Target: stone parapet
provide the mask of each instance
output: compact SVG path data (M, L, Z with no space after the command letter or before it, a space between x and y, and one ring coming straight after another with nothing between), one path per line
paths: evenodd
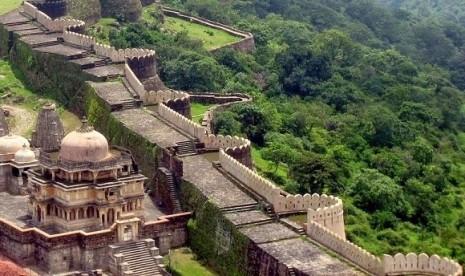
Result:
M316 194L312 195L308 194L303 195L290 195L279 187L267 179L261 176L254 171L239 162L225 152L225 150L220 150L219 156L219 160L223 168L229 173L246 185L273 205L274 211L278 213L301 212L309 209L311 213L310 217L325 225L331 225L341 237L345 237L342 216L342 201L336 197Z
M418 255L414 253L409 253L406 255L399 253L393 257L385 254L382 260L356 245L340 237L315 221L307 221L307 235L314 240L351 261L352 262L371 274L376 275L431 275L458 276L463 275L462 267L456 262L447 258L442 258L437 255L428 256L427 254L422 253Z
M463 274L462 267L454 261L447 258L442 258L437 255L428 256L427 254L423 253L418 255L414 253L409 253L406 255L399 253L393 256L385 254L383 259L384 269L384 273L387 275L400 275L398 274L411 275L427 274L436 275L445 275L458 276Z
M368 272L375 275L384 275L383 265L380 259L358 246L342 238L316 222L312 221L307 221L307 235L314 240L328 248L336 252L362 268L363 269Z

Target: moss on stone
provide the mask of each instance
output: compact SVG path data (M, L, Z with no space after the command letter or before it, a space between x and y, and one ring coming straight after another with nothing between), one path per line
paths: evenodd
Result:
M213 268L221 275L247 275L248 260L247 255L250 240L244 235L228 220L224 216L219 208L205 197L194 185L186 181L182 181L180 196L182 206L194 212L194 218L188 224L188 233L189 246L195 251L197 255L208 263L208 266Z

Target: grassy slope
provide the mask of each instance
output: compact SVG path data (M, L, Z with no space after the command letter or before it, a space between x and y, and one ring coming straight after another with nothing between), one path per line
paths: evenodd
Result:
M10 106L14 109L13 116L17 115L21 118L13 118L9 119L9 123L15 133L29 137L35 126L35 119L41 107L49 99L41 98L34 94L25 86L21 80L22 77L20 73L15 71L7 61L0 60L0 96L9 95L3 99L0 99L0 105L5 106ZM80 120L77 116L70 112L60 108L58 109L62 121L64 125L66 133L78 128L80 124Z
M0 3L0 15L12 10L19 6L21 4L22 0L1 0Z
M165 17L165 22L163 26L166 29L174 32L178 32L187 31L189 37L201 40L205 49L210 50L218 48L234 42L238 42L240 38L231 35L223 31L201 25L173 17L169 17Z
M169 264L172 270L174 270L173 275L190 276L212 276L216 275L211 271L195 260L195 255L186 248L179 248L171 251L170 255L165 256L164 263L168 265Z
M213 104L206 104L206 105L198 103L191 103L191 112L192 120L196 122L201 122L204 115L208 110L210 108L215 105Z

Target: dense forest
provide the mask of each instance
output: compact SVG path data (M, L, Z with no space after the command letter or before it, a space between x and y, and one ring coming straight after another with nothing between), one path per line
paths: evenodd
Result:
M465 7L463 1L459 0L392 0L377 0L380 4L385 4L394 9L403 9L408 11L418 16L425 17L446 19L447 20L451 20L459 22L463 25L465 25Z
M465 264L465 214L464 210L465 176L465 29L459 21L426 19L402 9L392 9L369 0L228 0L164 0L163 4L244 29L254 33L257 49L252 55L224 49L211 54L202 47L202 41L190 38L184 32L170 33L162 27L163 16L156 7L149 8L140 23L128 23L120 17L118 27L107 34L99 30L92 30L118 47L148 47L157 49L159 75L169 87L191 91L240 92L252 95L255 103L233 107L216 118L216 132L246 136L254 142L254 154L268 160L266 166L257 166L259 171L292 193L324 192L344 198L347 235L349 239L375 254L405 252L423 252L450 256Z

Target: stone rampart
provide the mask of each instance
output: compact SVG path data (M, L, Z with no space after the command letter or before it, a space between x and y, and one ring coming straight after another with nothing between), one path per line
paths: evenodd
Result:
M193 137L200 139L200 138L205 136L205 128L199 125L163 104L160 104L158 108L158 112L161 117Z
M136 76L129 66L126 64L124 68L124 70L125 76L131 86L139 96L141 100L146 104L147 100L148 95L143 85Z
M314 240L335 252L341 255L368 272L377 275L442 275L447 276L452 275L456 276L463 275L462 267L454 261L447 258L442 258L437 255L433 255L430 257L426 254L422 253L418 255L414 253L409 253L406 255L399 253L393 257L385 254L382 260L356 245L342 238L322 225L315 221L307 221L307 235Z
M336 234L330 231L323 226L313 221L307 221L307 233L309 237L328 248L336 252L362 268L372 274L377 275L384 275L383 265L380 259L356 245L342 238Z
M409 253L406 255L399 253L393 256L389 255L384 255L383 263L384 265L384 273L387 275L397 275L401 274L416 275L420 274L443 275L459 276L463 274L461 266L454 261L447 258L442 258L437 255L428 256L427 254L423 253L418 255L414 253Z
M83 28L85 23L83 21L74 19L57 19L53 20L49 15L40 10L32 4L28 2L24 2L23 7L23 11L29 16L50 31L55 32L63 32L70 27L75 30Z
M177 112L162 104L159 104L158 112L161 117L198 140L203 143L206 149L210 150L223 149L225 153L237 159L242 165L252 168L251 150L251 146L250 141L247 139L235 136L234 137L230 136L217 135L209 134L206 128L185 117Z
M246 185L273 205L275 213L284 213L308 211L308 219L324 226L338 235L345 240L345 235L343 215L343 207L342 200L336 197L331 196L314 194L296 195L291 195L286 192L267 179L261 176L252 170L240 163L222 150L220 150L219 156L219 160L223 168L229 173Z
M225 48L232 48L239 51L246 52L250 52L255 49L254 38L252 33L246 32L232 27L218 22L213 21L200 17L188 14L178 10L166 7L162 7L163 14L170 16L175 17L209 27L224 31L231 35L242 38L239 42L234 42L223 46L213 50L214 51Z

